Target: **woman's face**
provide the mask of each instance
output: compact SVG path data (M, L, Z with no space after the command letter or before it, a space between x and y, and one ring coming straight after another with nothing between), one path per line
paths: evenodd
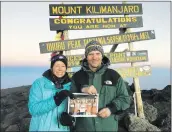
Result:
M65 74L66 72L66 67L64 63L60 61L56 61L54 65L53 66L52 71L53 69L53 74L60 78L61 76L62 78Z

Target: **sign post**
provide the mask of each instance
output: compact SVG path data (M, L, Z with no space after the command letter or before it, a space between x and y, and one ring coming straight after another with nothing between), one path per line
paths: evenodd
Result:
M69 38L68 34L68 30L64 30L64 40L68 40ZM69 50L70 51L65 51L65 55L71 55L71 51ZM71 72L71 68L67 68L67 72Z
M137 116L141 118L145 118L143 109L143 105L142 100L140 87L139 82L139 78L137 77L133 77L134 86L135 90L135 94L134 92L136 99L137 113L138 115ZM133 51L134 50L133 45L133 43L131 42L128 43L129 49L131 51ZM128 33L132 31L131 30L129 27L127 30ZM131 64L132 68L134 65L134 64L132 61ZM126 17L128 17L128 15L123 15ZM125 4L126 4L126 2L122 2Z
M55 40L57 41L64 40L64 36L63 32L65 31L61 30L56 30ZM58 54L63 54L63 51L58 51ZM60 19L64 16L59 16L59 20Z

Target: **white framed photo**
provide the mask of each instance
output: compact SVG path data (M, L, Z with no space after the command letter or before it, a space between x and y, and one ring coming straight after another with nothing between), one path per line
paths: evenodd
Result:
M68 112L71 116L76 117L97 117L98 109L98 105L99 95L97 94L92 95L84 93L72 93L74 94L76 98L74 99L72 99L68 98Z

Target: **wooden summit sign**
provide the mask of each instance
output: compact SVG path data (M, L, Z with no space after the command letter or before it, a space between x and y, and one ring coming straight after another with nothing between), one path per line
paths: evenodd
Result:
M49 7L49 12L50 16L73 16L90 15L115 15L132 14L142 14L142 4L64 4L50 4Z
M119 52L105 53L105 56L108 57L111 63L111 64L118 63L122 63L137 62L143 62L148 61L148 54L147 50L142 50L140 51L133 51ZM73 67L80 66L80 62L83 58L84 60L84 55L68 55L70 56L66 56L68 60L68 67Z
M150 65L147 65L143 66L132 67L120 68L113 69L115 70L120 74L122 78L135 77L143 76L147 76L151 75L151 66ZM68 72L68 74L71 78L73 76L74 72Z
M50 18L50 30L56 31L57 30L82 30L99 29L109 29L126 28L132 28L143 27L143 23L142 18L141 16L135 17L135 16L133 17L119 17L101 18Z
M109 45L125 43L139 41L155 39L155 35L154 30L147 30L149 31L134 32L130 33L118 34L112 35L102 36L87 38L76 39L66 40L57 41L43 42L39 43L40 47L40 53L49 53L55 51L63 51L79 49L84 49L87 43L93 40L99 41L103 46L105 45Z

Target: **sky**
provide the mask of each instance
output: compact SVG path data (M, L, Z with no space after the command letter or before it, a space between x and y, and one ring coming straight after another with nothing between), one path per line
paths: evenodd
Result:
M39 45L40 41L41 42L55 41L55 31L50 31L49 22L49 18L51 18L49 15L49 4L58 4L62 2L1 2L1 66L45 66L49 65L50 53L40 54ZM143 27L137 28L132 28L131 31L134 32L139 31L154 30L155 32L156 39L152 40L136 42L133 42L134 50L148 50L149 61L145 64L149 64L154 67L159 67L170 68L170 2L131 2L134 3L141 3L143 8L143 14L138 16L142 16L143 20ZM99 30L72 30L68 32L69 36L69 39L73 39L99 36L115 34L119 33L118 29L108 29L104 30L103 29ZM117 47L116 51L122 51L127 48L128 48L128 44L121 44ZM79 50L75 51L71 51L71 54L80 54L84 53L84 50ZM109 52L112 46L104 46L105 52ZM63 2L65 4L76 4L76 2ZM88 4L88 2L82 2L82 4ZM114 3L112 2L105 2L108 3ZM100 16L103 17L109 17L107 16ZM92 17L98 17L97 15ZM106 3L104 2L98 2L101 3ZM117 3L122 3L121 1ZM117 15L113 17L118 17Z

